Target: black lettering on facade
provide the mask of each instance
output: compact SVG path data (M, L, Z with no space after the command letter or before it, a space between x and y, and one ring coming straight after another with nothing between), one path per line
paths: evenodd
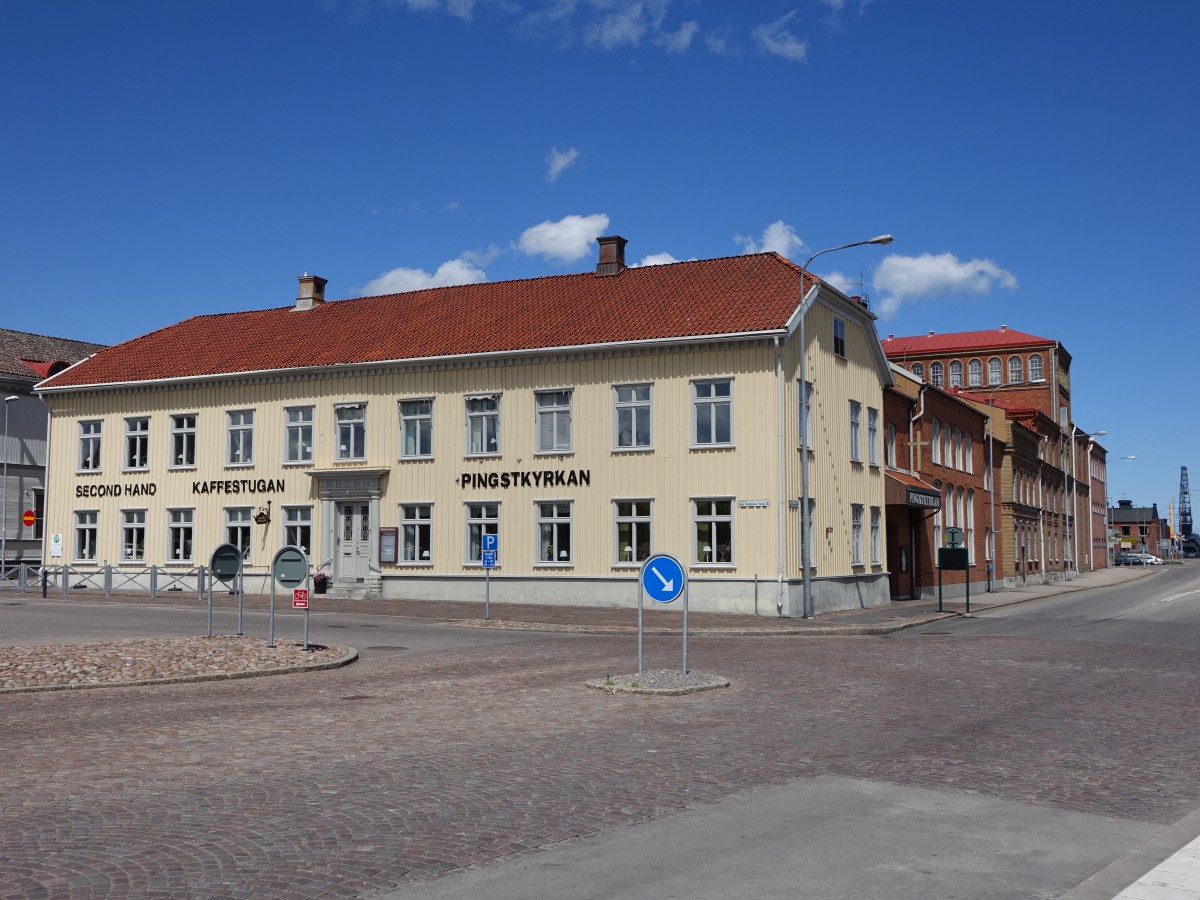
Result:
M510 487L510 473L502 473L500 477L500 488L506 488Z
M590 486L590 470L579 470L579 484L582 486Z

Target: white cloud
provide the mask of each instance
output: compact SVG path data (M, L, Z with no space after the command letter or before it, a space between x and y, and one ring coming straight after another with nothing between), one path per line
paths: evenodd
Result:
M775 252L788 257L803 247L804 243L791 226L780 220L769 225L764 231L760 242L744 235L736 235L733 240L743 248L743 253Z
M593 4L601 11L600 16L584 27L585 40L591 44L597 44L607 50L625 46L638 46L647 32L660 33L670 0L593 0Z
M678 262L680 261L665 251L660 253L647 255L639 263L631 264L634 267L664 265Z
M579 149L574 147L564 151L560 151L554 146L546 158L548 169L546 180L552 183L557 180L560 174L575 163L580 153Z
M471 21L476 0L385 0L385 6L402 6L413 12L432 12L444 10L451 15L464 21Z
M753 36L760 47L770 54L794 61L804 61L807 55L807 42L799 39L787 28L788 24L796 15L794 9L771 24L757 26L753 31Z
M609 217L602 213L585 216L569 215L556 222L546 221L525 230L518 241L518 248L528 255L541 255L547 258L563 262L571 262L584 256L592 250L596 240L608 229Z
M442 263L435 272L431 274L421 269L405 268L396 268L384 273L364 286L361 292L361 296L372 296L418 290L434 287L480 283L486 281L486 273L468 258L474 254L463 254L462 257Z
M695 21L687 21L679 29L672 33L665 32L657 39L657 43L670 53L684 53L689 47L692 40L700 29L699 23Z
M997 288L1013 290L1018 287L1016 277L989 260L977 259L962 261L950 253L909 256L890 255L884 259L873 276L873 286L884 294L880 307L880 314L888 318L907 300L932 298L951 293L986 294Z
M835 270L820 276L823 281L850 296L860 295L862 292L862 286L856 278L838 270Z

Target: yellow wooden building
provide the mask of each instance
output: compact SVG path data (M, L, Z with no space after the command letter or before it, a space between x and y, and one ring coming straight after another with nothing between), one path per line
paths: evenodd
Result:
M493 602L635 605L640 566L650 554L672 554L687 568L691 609L792 616L889 602L883 527L882 388L892 380L868 309L774 253L626 268L623 238L601 238L596 272L326 302L324 279L304 275L293 306L196 317L102 351L39 385L51 422L44 564L84 569L107 564L137 577L152 565L184 578L224 542L242 548L248 589L266 590L272 558L286 544L303 546L337 593L387 598L480 599L484 535L498 535L498 566L490 572ZM813 512L807 608L802 563L800 509L806 497ZM811 440L806 474L800 440L807 418Z

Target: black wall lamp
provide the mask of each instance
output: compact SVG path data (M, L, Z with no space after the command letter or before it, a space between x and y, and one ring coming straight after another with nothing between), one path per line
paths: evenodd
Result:
M269 524L271 520L270 513L271 502L269 499L266 509L261 508L257 511L254 517L255 524L264 525Z

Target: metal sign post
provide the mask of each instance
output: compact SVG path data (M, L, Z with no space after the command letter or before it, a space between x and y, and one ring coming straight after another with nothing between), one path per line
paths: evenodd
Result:
M684 598L683 611L683 674L687 675L687 622L688 602L686 590L687 586L687 576L683 566L675 557L665 554L656 554L647 559L642 565L639 578L638 627L638 669L639 675L643 670L643 593L659 603L671 603L682 594Z
M242 573L242 555L240 550L232 544L221 544L213 552L210 559L210 569L212 578L209 582L208 601L208 636L212 637L213 601L213 580L218 580L227 585L236 578L240 582L240 577ZM238 635L242 634L242 608L239 600Z
M484 617L485 621L490 621L490 571L497 566L498 556L498 534L490 534L486 533L481 536L482 540L481 562L485 572L485 604Z
M305 592L305 628L304 649L307 650L308 620L308 607L307 600L310 576L308 555L302 549L292 544L279 549L272 562L272 582L269 615L269 631L268 646L274 648L274 627L276 582L294 591L302 585ZM293 594L293 605L295 606L295 594Z

